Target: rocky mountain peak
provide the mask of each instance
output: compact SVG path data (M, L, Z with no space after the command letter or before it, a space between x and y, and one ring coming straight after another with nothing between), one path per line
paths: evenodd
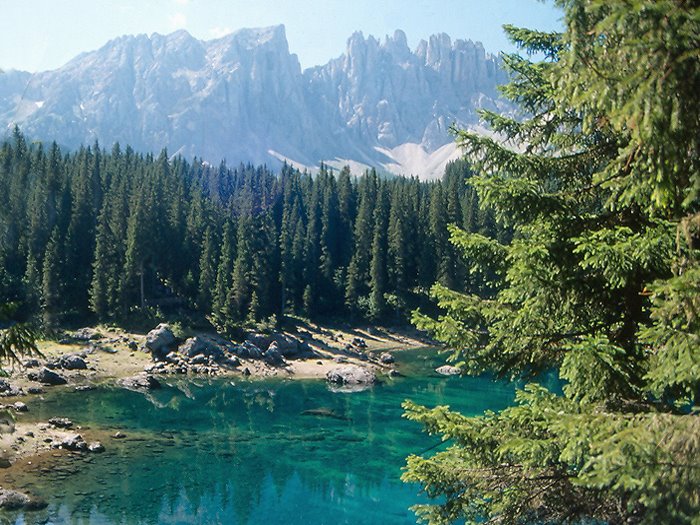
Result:
M355 32L348 40L345 54L329 63L302 71L297 56L290 53L283 24L264 28L242 29L216 40L200 41L183 30L166 35L156 34L119 37L93 52L81 54L60 69L32 75L19 72L0 76L0 122L7 127L19 123L25 133L36 139L57 140L72 148L96 140L107 146L116 141L131 144L136 150L157 151L167 146L169 152L201 157L216 164L221 160L274 164L283 160L311 168L323 160L334 167L348 163L431 177L439 174L445 162L457 154L447 129L453 121L466 126L477 122L476 108L502 106L494 87L506 79L495 58L485 52L481 44L438 34L420 42L415 52L410 50L405 33L399 30L381 40Z
M387 36L382 46L383 49L399 62L409 61L412 54L408 45L406 34L401 30L397 29L392 36Z
M444 33L443 33L430 36L426 49L425 59L425 65L437 70L438 70L442 67L447 67L450 62L452 54L452 46L450 36Z

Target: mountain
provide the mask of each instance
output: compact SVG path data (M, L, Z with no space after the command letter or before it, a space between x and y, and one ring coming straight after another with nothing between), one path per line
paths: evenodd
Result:
M217 40L202 41L181 30L165 36L157 34L119 37L96 51L81 54L59 69L33 74L13 70L0 75L0 124L9 129L17 123L26 134L36 139L53 140L70 147L93 142L131 144L136 150L157 151L167 146L169 153L196 156L217 164L221 160L276 164L284 160L312 168L324 161L332 166L375 167L396 173L415 174L427 179L441 174L445 163L458 155L448 130L452 123L471 127L478 124L477 108L505 109L505 104L498 96L496 86L507 79L495 56L486 53L481 44L463 40L452 41L447 34L434 35L411 51L401 30L381 41L355 32L348 40L346 53L326 64L302 71L297 56L289 51L284 25L266 28L241 30Z

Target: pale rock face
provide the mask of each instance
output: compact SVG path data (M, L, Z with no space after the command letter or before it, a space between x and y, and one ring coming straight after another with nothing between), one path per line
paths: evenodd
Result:
M222 158L235 165L239 162L278 164L283 158L302 166L316 166L322 161L375 167L389 171L426 176L438 175L445 163L435 154L454 139L447 131L452 123L464 126L478 123L477 108L508 109L497 94L496 86L507 79L496 58L486 53L480 43L452 39L446 34L433 35L412 53L402 30L382 41L356 33L349 38L345 54L323 65L302 71L297 56L290 54L283 25L258 29L245 29L212 41L199 41L183 30L164 36L157 34L119 37L96 51L81 54L57 70L34 74L14 71L0 73L0 122L6 129L17 123L32 140L55 140L71 149L98 140L106 148L116 141L143 151L157 152L166 147L171 155L196 156L217 164ZM419 153L407 163L391 151L406 151L409 145Z

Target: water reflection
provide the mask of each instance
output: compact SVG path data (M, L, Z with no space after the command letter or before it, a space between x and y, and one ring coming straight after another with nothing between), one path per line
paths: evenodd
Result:
M500 408L512 401L513 388L484 379L437 378L418 375L388 382L361 393L332 393L323 381L207 382L175 383L148 396L121 389L100 389L85 395L65 391L48 396L41 407L32 408L32 417L44 421L50 416L61 415L105 433L106 452L101 455L73 455L53 458L15 474L14 486L42 495L51 503L46 511L11 516L18 523L153 523L312 524L415 523L415 517L407 508L418 501L417 488L403 485L398 478L406 455L433 446L435 439L423 435L416 425L401 418L401 403L406 397L427 405L447 404L469 413ZM113 440L107 436L118 429L128 433L125 440Z

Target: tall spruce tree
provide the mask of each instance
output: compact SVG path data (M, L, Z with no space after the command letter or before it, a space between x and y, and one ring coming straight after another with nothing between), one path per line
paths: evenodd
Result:
M58 227L54 227L46 248L42 276L42 287L41 291L42 299L43 324L49 328L55 327L60 319L62 311L62 301L61 303L63 283L62 260L63 256L61 248L62 244Z
M232 283L233 262L235 259L235 229L231 220L227 220L224 225L222 237L222 244L220 250L220 256L217 270L215 287L212 300L212 311L213 321L215 325L222 326L228 316L228 293Z
M211 311L213 298L215 290L219 257L217 244L218 240L214 229L210 224L205 231L199 263L199 278L197 298L197 308L202 312L207 313Z
M389 214L387 241L387 271L390 282L389 287L394 292L395 302L394 306L398 312L405 306L408 292L410 270L408 250L412 247L408 244L412 235L408 228L410 219L406 211L407 204L403 191L394 187Z
M234 261L231 280L231 288L228 293L228 302L227 313L229 318L234 321L243 321L248 313L254 287L253 276L253 265L254 231L253 218L248 214L238 217L238 223L236 241L236 257Z
M108 280L117 278L114 272L115 268L109 268L115 260L112 251L114 246L113 242L114 240L110 234L109 217L109 209L106 205L100 213L98 221L93 267L93 275L90 290L90 308L97 316L98 320L106 320L109 316L110 312L109 305L109 287Z
M434 189L430 197L429 218L429 235L432 246L432 263L431 267L433 279L438 281L442 285L448 286L451 280L449 275L450 263L449 243L447 227L448 221L445 211L445 197L442 183L438 183Z
M72 207L68 228L65 238L65 255L67 267L72 270L63 277L67 280L65 290L68 297L68 303L72 306L81 314L87 311L89 303L88 291L92 280L92 260L94 252L96 217L94 211L97 206L99 192L95 190L99 183L99 173L96 167L95 153L89 147L81 149L76 160L78 164L77 175L73 178L71 187Z
M374 221L373 212L376 202L378 185L375 171L366 174L360 181L358 190L359 196L359 204L354 229L354 247L347 274L347 280L345 292L345 302L348 309L357 314L360 298L369 293L371 247L373 240L373 229Z
M380 320L387 314L387 302L385 296L388 290L387 259L388 201L385 183L381 183L378 187L376 205L374 212L374 226L372 240L370 267L370 294L369 311L371 319Z
M422 484L436 504L417 506L418 514L434 525L460 520L473 523L696 523L700 514L700 418L696 409L700 394L700 199L700 107L696 102L700 79L700 20L697 1L559 0L565 11L566 31L560 35L507 27L510 37L530 52L541 52L547 59L536 64L513 54L504 58L514 77L504 93L521 104L529 118L520 122L488 112L484 116L495 130L522 146L518 153L491 139L463 131L458 138L479 174L474 182L482 202L493 208L496 220L515 229L512 244L504 245L480 235L454 230L451 239L474 263L500 277L487 298L461 294L438 285L432 290L445 314L436 320L416 314L418 326L432 330L454 350L453 358L466 372L530 378L533 382L517 392L515 407L470 418L441 407L430 409L407 403L407 415L451 443L448 448L429 457L410 456L404 479ZM537 373L554 368L563 382L563 392L551 391L537 381Z
M320 263L319 300L319 307L324 311L329 313L342 311L343 300L335 281L336 270L340 265L342 253L341 244L348 241L348 237L344 238L340 236L341 231L337 184L335 178L332 174L327 174L324 183L321 207Z
M153 190L151 181L145 179L133 196L127 226L124 276L124 286L131 305L137 299L141 308L146 307L146 286L147 272L152 265L154 248L153 243L153 219L152 214L154 210L151 206L153 202L152 196Z
M314 179L312 190L309 197L309 203L307 207L307 222L305 248L304 279L306 286L304 290L304 308L306 316L312 316L315 312L320 290L321 282L320 272L321 268L321 235L322 231L321 218L321 206L323 177L327 176L323 173Z

